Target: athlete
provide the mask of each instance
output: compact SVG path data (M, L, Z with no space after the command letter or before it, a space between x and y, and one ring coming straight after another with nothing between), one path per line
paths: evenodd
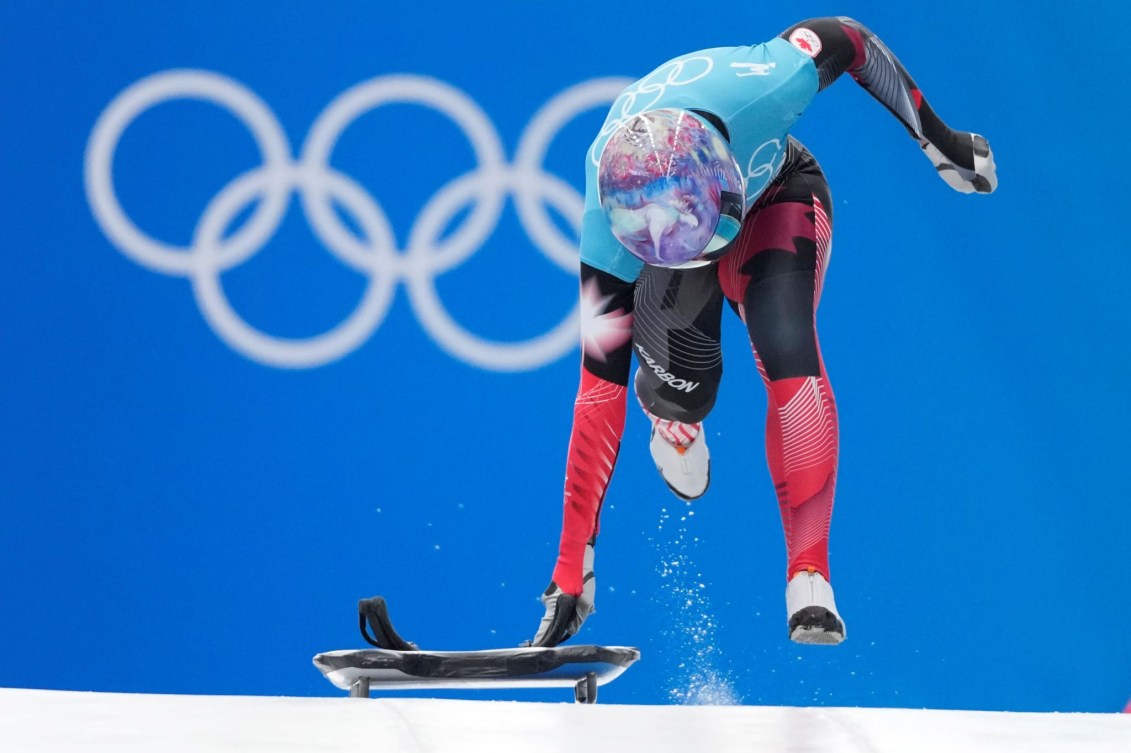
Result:
M838 644L847 636L830 583L828 540L838 461L838 425L834 398L821 357L815 323L831 243L832 205L826 180L815 158L788 133L815 95L846 72L903 124L944 181L960 193L991 193L996 187L995 163L987 141L977 134L950 129L936 114L901 63L873 33L853 19L828 17L804 21L763 45L706 49L670 60L620 93L587 157L585 208L581 236L582 366L567 461L563 524L556 567L542 599L546 611L531 644L551 647L573 636L595 606L594 552L603 500L616 462L624 425L632 352L637 356L634 391L652 427L650 450L662 478L678 497L692 501L707 492L711 466L703 422L712 408L722 372L720 325L724 299L744 322L768 396L766 451L787 544L786 605L789 638L799 643Z

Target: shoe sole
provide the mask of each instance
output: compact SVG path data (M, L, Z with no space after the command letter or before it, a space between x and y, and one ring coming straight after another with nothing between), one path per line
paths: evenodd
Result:
M793 642L800 644L813 645L837 645L845 640L845 636L837 632L828 632L823 630L810 628L797 628L791 633L790 638Z
M796 613L789 621L789 636L792 641L800 644L821 645L835 645L844 641L846 636L843 624L835 614L826 608L813 606L804 608Z

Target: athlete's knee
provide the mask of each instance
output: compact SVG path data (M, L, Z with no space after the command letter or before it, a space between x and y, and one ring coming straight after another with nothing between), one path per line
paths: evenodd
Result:
M752 344L768 374L770 379L798 376L814 376L820 374L820 363L815 324L814 295L814 282L810 270L793 273L776 275L754 282L748 287L744 304L748 332Z
M760 359L769 379L774 380L790 377L805 376L818 376L820 372L820 362L818 340L812 315L796 315L798 316L749 317L747 323L751 343Z
M709 373L701 373L698 380L688 379L649 367L646 362L637 369L634 380L635 391L642 406L647 412L658 418L685 423L696 423L701 421L709 414L715 403L721 371L721 367Z
M820 375L820 361L816 335L813 329L797 323L781 323L763 328L752 328L751 340L769 379L774 380L792 377Z

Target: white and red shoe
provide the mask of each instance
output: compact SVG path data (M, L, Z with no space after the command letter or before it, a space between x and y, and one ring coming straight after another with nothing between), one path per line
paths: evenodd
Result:
M702 423L687 424L658 418L645 411L652 423L652 431L650 441L650 451L657 468L669 489L681 499L690 500L700 497L706 492L710 481L710 458Z
M846 639L846 630L837 610L832 587L821 573L808 570L799 572L790 579L786 591L786 601L790 639L797 643L810 644L837 645Z

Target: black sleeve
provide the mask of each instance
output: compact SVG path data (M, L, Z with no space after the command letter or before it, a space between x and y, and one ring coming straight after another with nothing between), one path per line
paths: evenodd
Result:
M627 385L631 366L632 346L631 330L634 308L634 283L623 281L615 276L582 262L580 272L581 316L583 359L583 367L592 374L606 381L623 386Z
M928 142L936 147L955 164L967 169L974 169L974 158L971 134L949 128L934 111L911 76L895 56L876 35L855 20L845 17L825 17L806 20L791 27L780 35L813 57L819 75L820 89L825 89L846 71L863 88L892 113L921 145ZM806 30L817 36L817 46L806 42Z

